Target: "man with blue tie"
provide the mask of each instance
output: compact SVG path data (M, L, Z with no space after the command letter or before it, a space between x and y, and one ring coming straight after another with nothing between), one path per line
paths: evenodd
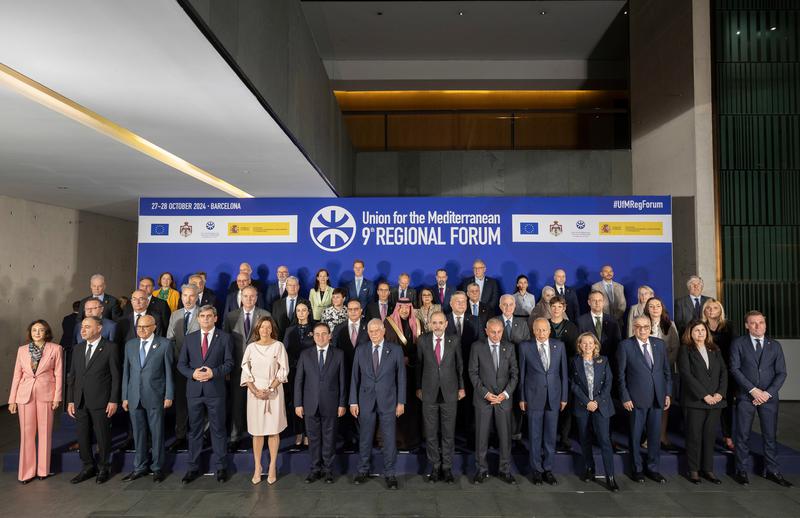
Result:
M682 336L685 329L689 322L693 320L702 320L702 308L709 297L702 294L704 287L704 282L702 278L696 275L691 275L686 283L688 295L681 297L675 299L674 308L674 319L679 335Z
M189 415L189 455L188 470L182 480L184 484L191 482L200 476L198 460L203 447L204 416L207 412L212 446L212 460L216 468L215 478L219 482L227 481L227 458L225 418L225 394L226 388L225 377L232 371L234 361L230 335L214 327L217 320L217 309L212 306L204 306L199 310L198 317L200 330L187 335L178 362L178 369L187 379L186 391Z
M617 352L617 362L619 390L624 409L630 413L630 450L634 468L632 479L643 484L645 475L652 480L662 484L667 480L659 473L661 421L663 412L669 408L671 401L670 397L672 386L671 370L667 356L665 342L658 338L651 336L651 323L648 316L640 316L633 320L634 336L620 342ZM647 434L647 466L643 469L640 447L641 438L645 429Z
M730 360L730 371L738 386L736 413L735 457L736 463L735 481L743 485L749 484L748 472L751 468L749 437L755 415L758 414L763 442L763 452L766 470L766 478L784 487L792 487L791 483L782 476L777 459L777 443L776 439L779 404L779 391L787 377L786 365L781 343L766 336L766 319L760 311L750 311L745 316L745 325L748 331L747 335L736 338L731 345Z
M360 426L359 449L360 459L357 475L354 480L355 484L364 484L368 478L376 420L380 420L380 426L383 442L382 449L384 465L384 475L389 489L399 489L394 470L397 456L396 439L396 419L404 413L406 400L406 371L403 351L399 345L384 341L385 331L384 324L378 319L373 319L368 322L367 330L370 340L356 348L351 378L349 401L351 414L357 418Z
M313 336L315 347L305 349L299 356L295 378L294 394L296 415L305 421L305 427L309 442L309 451L311 459L311 471L304 481L309 484L321 478L328 484L333 483L332 465L335 454L338 419L345 415L347 401L344 352L330 346L331 335L328 325L320 322L313 327Z
M356 259L353 263L354 280L346 284L345 288L348 292L348 300L359 300L362 308L366 309L369 303L373 301L376 293L374 283L364 277L364 271L365 267L364 260Z
M479 285L473 282L466 286L466 291L468 307L468 313L471 319L472 324L475 329L479 330L478 339L485 337L485 330L486 324L490 316L490 312L492 312L497 308L489 308L487 304L481 301L481 294Z
M520 409L528 414L528 424L530 444L529 449L533 483L538 485L544 481L552 486L558 483L552 472L554 458L559 414L567 406L568 390L568 368L564 342L550 338L550 322L544 318L537 318L532 325L534 340L522 342L519 346L520 366L519 364Z
M133 471L122 480L131 481L146 476L152 469L154 482L162 482L164 478L163 467L165 458L163 417L165 409L170 408L174 400L172 347L168 339L155 335L156 321L152 315L144 315L139 318L136 327L137 338L133 338L126 343L122 386L122 404L124 411L129 412L133 428L134 443L136 451ZM147 461L148 447L148 429L152 440L152 462L149 467Z

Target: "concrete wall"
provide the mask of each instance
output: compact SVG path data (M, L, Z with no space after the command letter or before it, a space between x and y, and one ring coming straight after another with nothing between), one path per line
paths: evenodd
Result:
M626 150L584 151L515 150L511 151L416 151L394 152L359 152L356 156L356 175L353 191L355 196L559 196L631 194L631 171L630 152Z
M326 72L298 0L187 0L208 26L269 105L277 117L295 138L308 157L316 164L341 196L349 196L353 172L353 150Z
M17 347L24 341L26 327L32 320L43 318L52 326L56 342L61 339L61 318L71 312L72 302L89 294L89 277L94 273L102 273L106 276L108 292L114 295L130 294L135 283L137 223L114 218L18 199L0 196L0 300L4 308L0 313L0 334L3 338L0 348L0 404L6 404Z

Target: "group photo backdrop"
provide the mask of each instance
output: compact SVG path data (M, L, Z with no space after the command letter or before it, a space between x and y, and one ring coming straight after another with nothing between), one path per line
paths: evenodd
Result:
M502 293L514 293L517 275L528 275L531 291L539 300L543 286L553 285L553 270L563 268L567 274L567 284L576 289L584 313L590 285L600 280L599 271L604 264L613 265L616 281L624 284L628 305L636 303L636 289L644 283L652 287L668 308L673 308L671 198L667 196L625 197L490 197L461 198L441 197L412 198L142 198L139 213L138 275L155 277L168 270L179 285L196 271L208 272L208 287L222 295L235 278L240 263L247 262L254 268L253 277L266 284L276 281L275 269L283 263L301 282L301 295L306 298L318 269L327 268L334 288L353 279L352 263L356 258L365 261L365 278L388 281L394 286L400 273L408 273L414 287L435 285L436 269L445 268L453 285L472 275L473 260L482 259L487 265L486 275L497 279Z

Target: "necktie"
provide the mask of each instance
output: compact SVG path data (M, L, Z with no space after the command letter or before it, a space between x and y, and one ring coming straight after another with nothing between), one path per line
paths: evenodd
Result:
M602 318L597 316L595 316L595 329L598 340L601 340L602 326Z
M760 339L755 339L756 345L756 352L758 359L759 364L760 364L761 356L762 356L763 348L762 343Z
M201 351L203 360L205 360L208 352L208 346L209 348L208 339L208 333L203 333L203 337L201 347Z
M648 366L650 370L652 370L654 365L654 362L648 348L648 344L647 342L643 344L642 348L646 363Z
M546 347L546 344L540 343L538 346L539 353L542 364L545 370L549 370L549 365Z
M358 333L358 328L357 324L353 323L351 323L351 331L350 336L351 342L354 348L356 346Z
M145 348L147 343L145 340L141 340L139 354L140 363L140 367L143 367L145 362L146 356L146 352Z
M406 298L406 290L404 289L402 289L400 293L400 298Z
M564 294L564 289L565 288L561 287L559 289L559 295L563 296Z
M85 365L88 367L93 351L93 346L87 342L86 356L85 361Z
M609 304L613 304L614 299L613 296L613 289L612 284L607 284L606 283L605 288L609 302Z
M361 280L357 279L355 284L356 288L356 297L357 299L359 295L361 290Z
M499 362L498 345L496 344L492 344L492 354L494 366L496 371L499 369Z
M289 299L289 302L288 317L290 321L294 319L295 307L295 299L291 298L293 299Z
M436 339L436 343L434 352L436 357L437 362L437 366L441 364L441 339L442 338L438 337Z
M283 283L279 283L279 293L280 297L283 297L284 292L285 288L285 284Z
M321 373L324 367L324 350L320 349L319 352L319 369Z
M187 310L184 315L184 327L183 331L185 336L188 332L189 323L191 315L191 312Z
M694 317L699 320L701 311L700 306L699 298L694 298Z
M377 375L379 366L379 346L374 346L373 348L372 361L374 374Z
M444 292L444 287L440 287L439 290L440 303L443 304L444 302L444 296L445 290Z
M462 323L461 319L463 318L461 316L457 316L459 317L456 317L457 321L456 328L457 326L457 332L459 336L461 336L463 331Z
M250 336L251 324L250 314L251 313L247 312L245 313L244 328L245 340L248 340L249 336Z
M473 316L479 316L478 305L477 303L473 303L472 308L473 306Z
M142 315L138 313L135 315L134 326L134 333L138 326L138 322L141 316Z
M510 320L506 320L505 325L506 338L510 341L511 335L512 326L511 325L511 320L509 319Z
M385 320L387 315L387 308L385 303L381 303L380 306L380 308L381 320Z

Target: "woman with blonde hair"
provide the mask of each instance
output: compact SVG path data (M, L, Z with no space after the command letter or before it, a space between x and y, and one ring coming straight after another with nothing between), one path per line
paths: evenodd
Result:
M708 327L713 341L721 351L722 357L726 365L730 365L730 354L731 344L736 335L733 328L726 319L724 308L716 298L709 298L703 305L701 313L701 319ZM721 410L721 425L724 447L731 452L735 449L732 437L734 413L734 404L737 385L733 378L729 377L727 388L726 400L728 404Z

